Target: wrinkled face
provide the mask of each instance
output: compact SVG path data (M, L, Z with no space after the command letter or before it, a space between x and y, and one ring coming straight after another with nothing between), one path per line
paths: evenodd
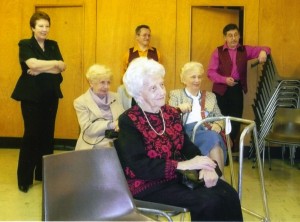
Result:
M140 95L143 107L141 107L147 111L149 111L158 112L161 107L166 104L165 103L166 91L164 83L164 79L160 77L152 77L146 79L143 85L144 85Z
M108 93L110 88L110 84L111 82L110 78L106 77L107 78L101 78L97 80L90 80L89 82L93 92L101 98L105 97Z
M186 86L187 90L191 93L196 93L196 95L199 91L201 86L201 82L203 78L202 79L203 75L199 72L201 71L194 70L189 71L191 72L186 73L184 77L183 82Z
M150 43L151 35L151 31L149 29L143 28L139 31L141 32L137 35L136 34L136 39L139 45L146 47L148 47Z
M226 35L224 36L225 40L226 41L229 48L236 48L239 42L240 36L239 32L237 31L239 30L229 30L231 31L227 31Z
M47 37L50 29L50 25L48 20L42 19L38 19L40 20L36 20L36 24L34 28L32 28L32 32L33 32L35 38L39 41L44 41Z

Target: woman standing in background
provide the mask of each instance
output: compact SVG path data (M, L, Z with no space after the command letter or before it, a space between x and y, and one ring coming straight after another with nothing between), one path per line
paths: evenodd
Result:
M14 100L21 101L21 108L24 124L24 133L19 155L19 159L17 173L19 190L26 193L31 185L33 184L33 180L42 181L42 155L53 154L54 144L54 136L55 122L59 98L63 97L60 86L63 79L61 74L66 68L65 64L56 41L46 39L50 29L50 19L49 15L41 11L37 11L30 17L30 25L33 36L29 39L24 39L19 42L19 57L22 73L11 96Z

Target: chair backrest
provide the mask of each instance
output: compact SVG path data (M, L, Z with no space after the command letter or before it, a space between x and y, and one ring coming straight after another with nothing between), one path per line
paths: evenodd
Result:
M300 144L300 109L290 108L277 108L276 114L275 115L273 124L272 128L272 132L277 134L279 137L280 135L293 139L297 139Z
M135 206L130 192L121 166L115 148L109 148L93 149L89 150L69 151L65 153L44 156L43 163L43 220L85 220L111 220L134 210Z

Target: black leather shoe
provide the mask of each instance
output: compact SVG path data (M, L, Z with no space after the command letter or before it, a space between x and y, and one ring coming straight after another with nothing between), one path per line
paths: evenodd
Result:
M19 190L25 193L27 193L29 189L29 185L19 185L18 188L19 186Z
M38 181L42 181L42 177L35 177L35 180Z

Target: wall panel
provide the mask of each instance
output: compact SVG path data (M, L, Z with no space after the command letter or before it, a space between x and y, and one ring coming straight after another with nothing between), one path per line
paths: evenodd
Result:
M3 21L1 25L0 46L1 53L0 54L0 84L1 88L0 93L0 137L7 136L20 136L22 131L23 125L21 118L21 114L20 107L19 103L13 101L10 97L21 71L18 60L18 43L23 27L21 21L22 17L22 13L23 1L15 0L17 1L0 1L0 20Z
M294 76L298 78L300 77L300 62L299 58L300 54L300 46L299 42L300 36L300 22L299 9L300 11L299 1L295 0L291 0L287 1L283 0L277 0L276 3L272 0L264 0L260 2L260 10L259 35L259 42L262 44L270 45L272 49L272 54L276 64L279 74L283 76L290 77Z
M128 49L134 45L135 41L135 27L141 24L146 24L150 26L152 35L151 44L161 52L162 56L162 62L166 69L166 84L169 89L174 86L174 74L175 70L174 66L175 58L176 9L176 1L172 0L165 1L157 0L148 1L146 0L139 0L113 1L99 0L97 6L97 34L96 57L96 61L107 65L112 68L115 77L111 89L116 90L121 81L124 72L123 69L123 56Z

